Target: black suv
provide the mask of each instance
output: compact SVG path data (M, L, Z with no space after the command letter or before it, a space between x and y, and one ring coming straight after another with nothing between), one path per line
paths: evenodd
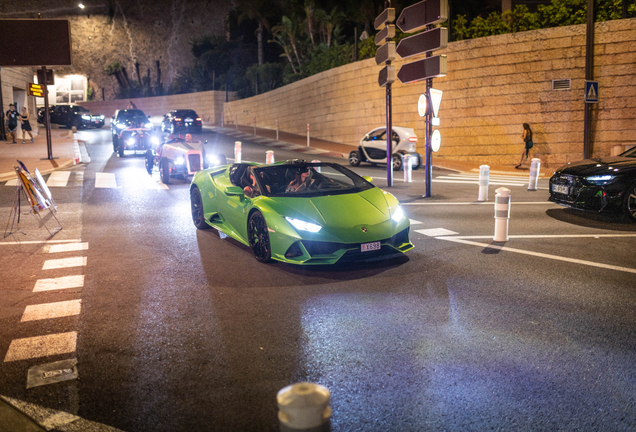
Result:
M78 105L56 105L52 108L50 116L52 123L63 125L70 129L74 126L78 129L92 127L99 128L103 127L105 118L104 115L96 114L91 114L88 109Z

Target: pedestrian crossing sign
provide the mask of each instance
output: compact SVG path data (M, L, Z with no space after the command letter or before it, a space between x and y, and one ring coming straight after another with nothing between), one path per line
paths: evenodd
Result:
M585 103L598 103L599 98L598 87L598 81L585 81Z

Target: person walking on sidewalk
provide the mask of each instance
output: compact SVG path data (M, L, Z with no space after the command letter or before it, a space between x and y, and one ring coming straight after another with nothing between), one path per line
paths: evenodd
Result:
M22 125L21 125L23 133L23 143L25 143L25 138L26 138L25 134L29 133L28 134L30 137L30 142L33 143L34 139L32 133L32 129L29 121L30 117L30 116L26 107L23 107L21 116Z
M8 131L12 138L12 141L15 145L16 141L16 131L18 123L17 124L19 115L15 110L15 106L12 102L10 105L10 109L6 112L6 116L7 124Z
M514 167L519 169L523 162L525 156L526 162L528 159L530 150L533 146L533 142L532 137L533 133L528 123L523 123L524 130L522 136L523 141L524 140L525 144L525 148L521 155L519 163Z

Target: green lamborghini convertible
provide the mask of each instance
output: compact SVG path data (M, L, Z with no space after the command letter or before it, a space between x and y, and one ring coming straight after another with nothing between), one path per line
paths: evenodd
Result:
M221 166L196 172L190 190L192 218L197 229L214 228L251 248L257 260L263 262L274 260L295 264L333 264L339 262L356 261L407 252L414 247L409 239L410 221L404 214L398 201L393 195L374 186L369 177L361 177L345 167L331 163L316 163L295 160L269 165L242 163Z

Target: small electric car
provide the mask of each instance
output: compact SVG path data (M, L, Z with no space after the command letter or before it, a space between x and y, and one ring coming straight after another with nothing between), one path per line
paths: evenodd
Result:
M358 149L350 152L348 160L351 166L359 166L361 162L368 162L374 165L387 163L386 152L387 154L386 131L386 127L379 127L366 134L361 140ZM392 136L392 158L394 171L400 171L403 169L406 155L412 158L411 163L412 169L417 170L422 164L422 156L415 151L416 143L418 139L413 129L404 127L394 126Z
M161 179L164 184L169 184L171 176L178 176L185 179L199 171L206 168L210 165L221 165L227 163L224 155L206 155L205 148L202 142L198 141L192 141L178 136L170 138L161 145L156 145L146 150L145 167L150 175L156 166L161 176Z
M196 173L190 186L191 209L194 225L199 229L214 228L251 248L256 259L261 262L273 260L302 265L333 264L354 261L364 261L402 254L414 248L409 239L410 221L393 195L373 185L370 177L361 177L347 168L335 163L311 162L294 160L273 164L238 163L216 167Z

